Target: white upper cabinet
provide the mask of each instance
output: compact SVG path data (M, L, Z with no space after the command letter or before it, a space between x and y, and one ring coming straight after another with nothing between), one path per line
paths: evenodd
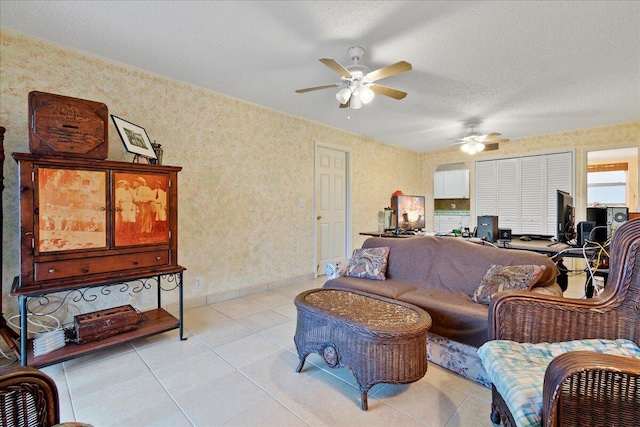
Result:
M434 175L434 199L454 199L469 198L469 170L465 169L460 169L458 170L436 171Z

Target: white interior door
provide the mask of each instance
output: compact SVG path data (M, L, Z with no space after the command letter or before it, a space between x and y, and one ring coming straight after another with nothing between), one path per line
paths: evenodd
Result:
M316 254L317 276L326 275L326 264L336 259L347 258L347 152L320 146L316 146L315 167L315 201L317 220L316 237L317 241Z

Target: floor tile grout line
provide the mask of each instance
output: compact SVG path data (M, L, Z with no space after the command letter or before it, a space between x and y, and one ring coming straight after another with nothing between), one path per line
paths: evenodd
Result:
M158 383L180 411L185 417L190 424L194 427L196 426L189 416L186 412L174 397L173 395L166 387L149 364L147 362L144 358L142 354L139 353L138 349L133 348L138 356L145 365L149 370Z

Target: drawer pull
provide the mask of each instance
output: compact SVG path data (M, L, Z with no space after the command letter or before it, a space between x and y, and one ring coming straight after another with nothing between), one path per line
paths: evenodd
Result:
M98 210L102 211L106 211L106 208L104 207L100 207L100 209Z
M89 268L85 268L87 267L83 268L82 267L82 272L86 274L89 273L90 269L89 271Z
M133 264L133 265L137 265L140 263L138 261L134 261Z
M116 207L115 210L117 212L119 212L121 209L118 207Z
M47 271L50 273L55 273L56 270L53 268L51 268Z
M159 261L163 258L161 256L157 256L156 259L158 261Z

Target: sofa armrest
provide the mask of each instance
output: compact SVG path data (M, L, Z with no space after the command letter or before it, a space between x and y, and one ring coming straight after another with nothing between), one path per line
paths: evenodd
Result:
M634 425L640 412L640 359L585 351L575 351L560 355L552 360L545 373L543 389L543 403L542 414L543 426L576 425Z
M614 318L616 305L614 300L592 299L572 299L539 294L530 292L519 291L501 293L492 299L489 309L489 339L510 340L520 342L538 343L543 342L559 342L580 339L597 338L614 339L619 337Z

